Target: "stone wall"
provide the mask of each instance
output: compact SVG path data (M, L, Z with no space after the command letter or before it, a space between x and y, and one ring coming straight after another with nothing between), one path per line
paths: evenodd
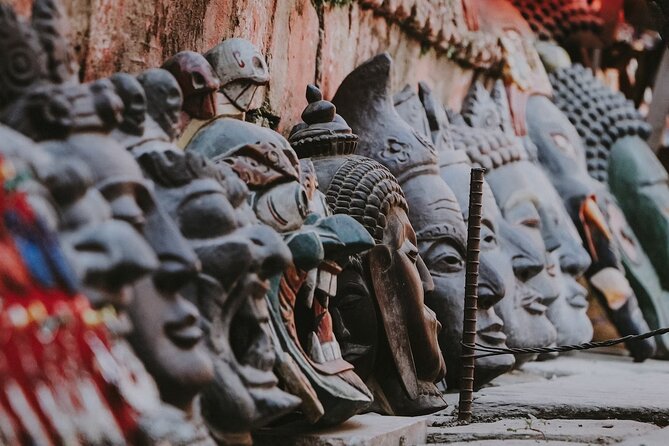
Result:
M452 33L453 23L448 23L448 14L456 3L461 8L461 0L399 0L392 2L337 0L62 0L72 19L73 38L81 64L81 77L85 80L106 76L116 71L136 73L150 67L160 66L163 60L180 50L205 51L223 39L234 36L249 39L261 48L267 58L272 80L266 94L262 113L280 118L278 128L285 133L297 121L306 102L304 95L306 84L314 82L321 86L326 97L330 98L343 78L361 62L382 51L388 51L396 61L395 74L396 90L408 82L427 80L442 97L445 103L459 104L460 93L469 82L471 76L446 56L448 49L444 42ZM29 15L31 0L10 0L21 14Z

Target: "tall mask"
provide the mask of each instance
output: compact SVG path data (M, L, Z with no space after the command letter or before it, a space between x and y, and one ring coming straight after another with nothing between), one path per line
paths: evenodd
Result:
M619 125L633 132L640 127L633 112L626 118L629 110L616 114L619 118L609 118L600 100L583 102L575 95L575 91L605 99L608 90L588 75L582 67L560 68L550 75L555 91L555 104L545 97L533 95L528 102L527 122L530 136L537 148L539 160L562 199L594 262L585 275L609 317L621 334L639 333L647 330L647 324L638 309L640 303L648 315L665 299L652 303L663 291L658 277L618 204L604 184L594 181L588 174L606 179L608 152L605 147L611 145ZM654 339L626 344L635 359L642 360L652 355L655 347ZM619 99L610 99L610 105L615 109L625 104ZM582 117L575 110L589 110L592 104L593 110ZM588 159L586 147L593 146ZM594 137L601 133L603 138ZM623 275L628 274L629 281Z
M584 248L579 234L566 211L560 197L557 193L544 172L537 165L527 166L526 171L536 191L543 231L547 237L555 237L559 246L551 255L556 257L552 262L557 265L556 274L560 277L561 287L561 293L557 300L548 307L547 315L557 330L557 345L570 345L588 342L592 339L593 327L586 313L588 305L587 300L587 290L577 282L589 267L591 262L588 254Z
M215 381L202 392L201 401L203 414L209 428L217 439L224 443L233 443L253 430L294 409L300 400L276 388L277 380L272 372L275 354L271 339L268 335L268 311L265 298L269 284L267 280L281 272L290 260L289 250L274 231L258 223L245 205L247 190L229 169L216 169L197 154L176 152L148 152L139 157L141 165L156 182L158 195L191 247L196 251L202 266L196 282L183 292L198 306L206 321L207 345L215 360Z
M486 260L480 264L493 270L480 270L479 295L477 318L477 343L497 347L505 347L504 323L493 307L502 299L514 301L515 281L510 255L502 249L501 226L506 227L507 232L511 230L503 219L488 185L484 182L481 258ZM425 135L431 138L439 153L440 175L453 191L459 203L465 222L468 218L470 171L467 155L462 151L455 151L449 122L443 106L439 104L427 85L419 83L419 101L414 92L396 98L399 113L416 122L412 126L416 129L429 129ZM449 371L446 378L449 388L456 388L460 386L462 323L464 311L464 296L458 292L453 298L431 302L442 323L448 322L440 336L440 343ZM512 368L515 363L513 355L500 355L476 360L474 387L479 387Z
M225 40L205 53L205 57L213 68L220 81L220 87L219 92L240 111L245 112L252 108L254 104L254 99L261 96L258 91L270 82L269 71L264 57L256 47L248 41L240 38L232 38Z
M118 133L129 136L131 135L137 137L143 135L145 128L145 121L147 109L147 99L144 89L135 76L125 73L115 73L109 78L113 85L117 94L122 101L124 106L122 120L118 127L111 134L115 136Z
M408 218L406 201L398 182L387 169L373 160L351 154L356 147L357 138L330 102L324 101L317 87L309 86L306 91L309 104L302 115L304 121L293 128L290 139L301 157L310 156L315 166L319 185L325 194L328 206L337 214L348 214L364 225L377 244L372 250L350 260L340 276L336 298L331 302L335 332L342 347L343 356L355 365L356 371L375 393L376 409L391 414L405 415L431 412L444 407L444 401L434 390L433 382L442 378L445 370L437 340L440 325L434 314L424 303L424 293L433 289L432 280L418 251L416 236Z
M177 81L183 94L184 100L182 110L190 117L194 119L207 120L216 117L216 101L215 96L220 86L220 81L208 61L201 54L191 51L182 51L169 58L162 67L173 75Z
M145 71L138 76L138 80L142 86L146 94L147 100L147 112L150 118L154 120L165 134L169 141L173 141L178 135L180 131L180 115L183 102L183 96L179 85L176 79L169 71L158 68L154 68Z

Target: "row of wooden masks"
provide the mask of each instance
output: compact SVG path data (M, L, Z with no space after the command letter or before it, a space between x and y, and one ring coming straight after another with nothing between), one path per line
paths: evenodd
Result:
M249 443L249 433L294 412L306 423L336 424L365 409L401 415L428 413L446 406L435 384L445 376L449 386L457 387L464 284L464 248L469 166L478 164L489 169L485 198L478 341L485 345L523 347L588 341L593 330L585 314L585 290L576 282L584 272L621 333L635 333L647 328L620 265L620 240L614 237L612 197L589 181L564 180L579 158L580 136L545 94L507 96L508 86L498 81L490 93L481 81L474 84L459 114L447 112L425 86L391 95L392 59L384 53L361 65L345 79L331 103L314 86L307 89L308 106L287 140L277 133L239 120L269 76L262 54L246 41L231 38L203 55L187 51L138 76L119 74L88 84L78 84L64 31L65 20L56 2L37 1L31 27L21 22L5 7L3 20L23 38L4 47L10 56L4 68L11 80L3 106L4 159L12 168L5 181L16 186L59 240L87 299L77 299L78 375L66 371L33 373L29 367L10 367L1 403L9 418L2 431L9 444L29 438L44 445L70 439L85 442ZM64 341L41 337L44 327L64 318L54 311L29 311L36 295L25 291L6 314L28 314L30 331L53 365L59 355L74 355ZM505 356L477 361L477 386L531 358ZM68 291L57 299L70 303L74 298L63 282L39 282L42 288ZM630 345L637 360L653 355L653 343ZM547 122L513 118L524 97L528 118L558 116ZM11 364L31 363L35 355L9 338L27 357ZM530 137L520 138L524 123ZM66 395L56 390L65 381Z

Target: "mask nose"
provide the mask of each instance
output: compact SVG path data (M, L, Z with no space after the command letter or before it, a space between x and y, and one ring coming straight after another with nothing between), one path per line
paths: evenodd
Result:
M573 246L566 246L565 249L560 250L560 256L559 261L561 269L567 274L574 277L581 277L589 267L591 263L591 260L586 250L581 246L574 243Z
M108 291L115 291L136 281L158 267L158 261L152 249L140 235L126 222L110 220L98 225L92 226L73 235L73 241L72 245L77 255L76 261L83 276L82 281L88 286Z
M147 217L143 232L145 237L157 255L160 263L158 269L154 274L154 282L157 288L164 292L176 292L190 281L194 279L200 270L200 263L196 254L178 230L175 225L159 205Z
M165 327L167 331L173 331L197 325L200 319L200 314L194 304L180 296L177 296L170 308Z
M511 254L512 266L515 275L520 281L525 282L538 275L544 268L544 258L545 252L540 252L532 245L532 241L530 240L517 230L512 227L508 223L504 222L499 225L502 242L507 251Z
M543 268L543 264L535 261L533 259L523 255L517 255L512 258L512 266L515 274L521 281L526 282L540 273Z
M145 223L145 218L144 213L137 203L134 197L130 195L125 194L116 198L109 203L112 211L112 215L114 219L125 221L136 228L141 229Z
M554 224L543 224L541 231L543 240L545 245L546 251L551 252L555 251L561 247L561 241L555 233L557 229ZM548 220L547 218L543 220Z
M262 225L254 225L243 230L249 241L253 256L256 261L257 272L260 278L264 280L283 272L292 262L292 256L288 247L279 234L270 228Z
M430 273L424 261L420 255L417 256L416 266L422 281L423 289L424 293L428 293L434 291L435 287L433 278Z
M505 286L502 278L488 258L485 254L482 254L480 258L480 262L479 305L482 308L489 308L501 300L505 295Z
M153 277L156 288L166 293L171 293L176 292L185 286L190 282L195 280L200 269L198 264L193 263L186 260L177 258L167 259L163 257L159 257L159 266Z
M541 272L544 268L544 258L545 252L539 252L532 243L532 240L521 232L513 227L503 219L499 225L499 232L502 242L502 246L511 256L511 265L515 276L522 282L526 282Z

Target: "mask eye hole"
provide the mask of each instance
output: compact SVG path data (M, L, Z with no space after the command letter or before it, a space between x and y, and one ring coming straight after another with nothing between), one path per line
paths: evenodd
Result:
M528 219L524 219L521 223L521 225L531 228L535 229L539 229L541 227L541 223L540 219L536 218L526 218Z
M197 90L204 88L205 84L205 80L202 74L198 72L193 72L192 75L192 84L194 89Z

